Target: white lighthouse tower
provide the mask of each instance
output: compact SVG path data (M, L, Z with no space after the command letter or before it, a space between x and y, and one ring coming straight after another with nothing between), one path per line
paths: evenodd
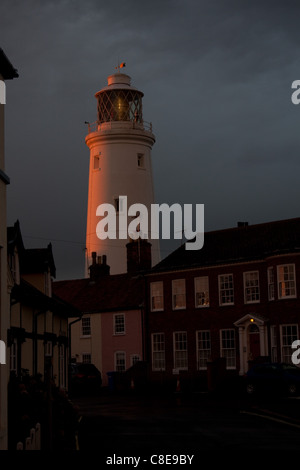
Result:
M118 67L118 72L108 77L108 85L96 93L98 114L96 122L88 125L88 134L85 140L90 150L90 157L88 203L86 237L86 268L92 265L94 256L101 257L105 255L112 275L127 272L127 253L126 246L129 241L128 235L120 234L118 217L121 209L120 204L125 196L127 200L127 207L137 203L146 206L150 215L150 207L154 202L154 197L151 156L152 147L155 141L155 137L152 132L152 125L143 121L142 103L143 93L132 86L130 77L122 72ZM110 204L114 206L116 211L116 238L99 239L95 230L100 218L96 214L98 206L103 204ZM160 257L158 240L148 240L152 245L152 265L156 264Z

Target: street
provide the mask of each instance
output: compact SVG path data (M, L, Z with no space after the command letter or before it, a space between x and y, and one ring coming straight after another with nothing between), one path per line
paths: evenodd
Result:
M81 417L78 441L79 451L92 451L96 449L104 462L109 463L106 459L127 456L132 456L173 455L194 455L194 464L204 451L229 450L252 450L279 451L300 449L300 402L299 398L253 399L246 397L215 396L206 393L187 396L176 394L161 397L111 394L107 393L97 397L85 397L73 399L73 403L78 406Z

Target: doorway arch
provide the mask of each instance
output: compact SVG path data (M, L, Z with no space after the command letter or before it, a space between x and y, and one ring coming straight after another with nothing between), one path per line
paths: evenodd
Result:
M268 333L266 325L268 321L267 318L254 314L246 314L233 324L238 328L239 334L240 369L238 374L243 375L249 369L249 362L260 356L267 356L268 352Z

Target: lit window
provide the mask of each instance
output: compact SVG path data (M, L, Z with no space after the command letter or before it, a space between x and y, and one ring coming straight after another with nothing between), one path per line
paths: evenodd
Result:
M209 281L207 276L205 276L201 277L195 278L195 304L196 308L203 307L208 307L209 305Z
M220 305L233 305L234 301L234 292L233 275L231 274L228 274L224 275L220 275L219 278L219 301Z
M188 368L188 363L187 342L187 333L185 332L175 332L174 335L174 368L176 369L187 370Z
M150 286L151 306L151 311L159 311L163 310L164 306L163 288L163 284L162 280L157 282L152 282Z
M254 271L250 272L245 272L244 275L244 299L245 303L256 303L260 301L259 279L259 272L257 271Z
M152 369L155 371L165 370L165 337L164 333L155 333L153 334L152 335Z
M125 334L125 315L123 314L115 314L114 317L114 334L116 335L120 335Z
M197 331L196 333L197 347L197 366L198 370L202 370L207 369L207 362L209 361L211 354L211 344L210 331L206 331L205 330L201 331Z
M277 267L278 290L278 296L280 299L287 298L292 298L296 297L296 293L295 272L295 264L289 264L287 265L281 265Z
M173 309L182 309L186 308L186 296L185 283L185 279L178 279L172 281L172 293L173 305Z

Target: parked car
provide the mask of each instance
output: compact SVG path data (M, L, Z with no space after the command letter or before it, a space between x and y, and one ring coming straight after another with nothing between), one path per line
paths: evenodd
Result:
M70 363L70 389L71 393L84 393L99 392L101 388L102 384L102 378L101 373L94 364L86 363Z
M258 364L252 367L246 374L246 390L249 395L261 392L261 393L282 394L295 395L299 393L300 389L300 368L292 364L282 363L264 363L262 364Z

